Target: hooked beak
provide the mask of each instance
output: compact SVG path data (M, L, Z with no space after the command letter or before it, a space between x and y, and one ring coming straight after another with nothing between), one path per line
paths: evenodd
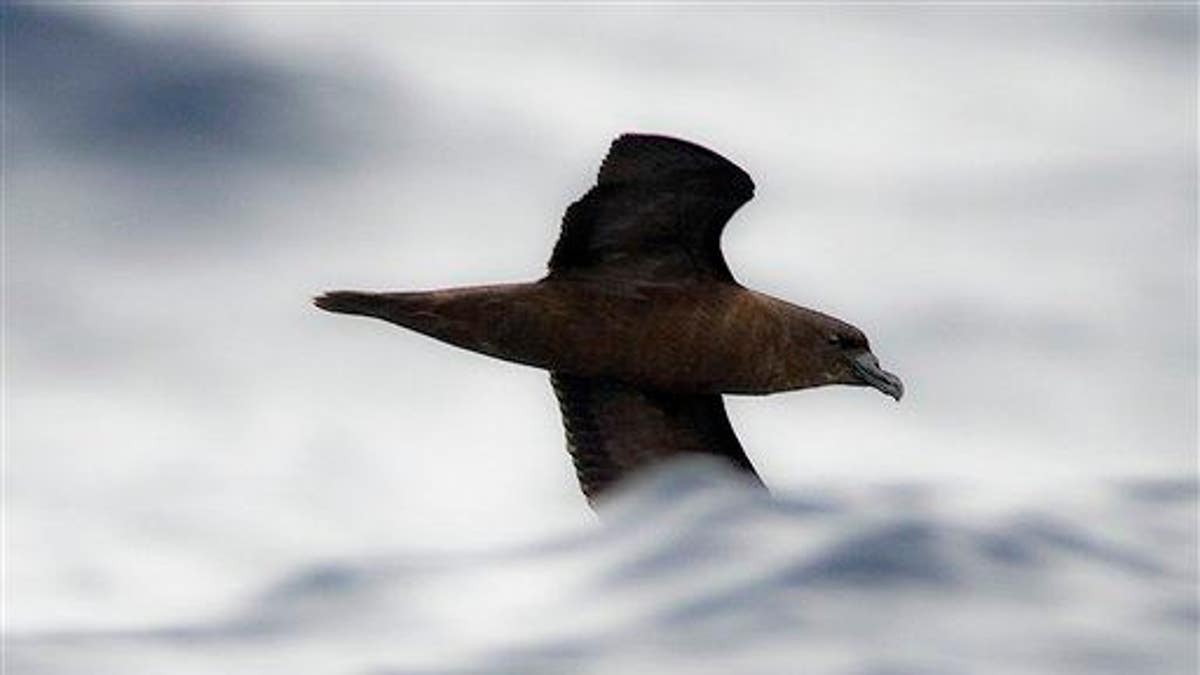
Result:
M903 397L904 387L899 377L882 369L875 355L868 351L864 351L849 359L854 371L866 384L875 388L899 401Z

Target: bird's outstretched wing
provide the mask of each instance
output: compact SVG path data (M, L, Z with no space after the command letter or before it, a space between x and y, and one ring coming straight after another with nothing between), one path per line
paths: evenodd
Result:
M748 174L715 152L689 142L662 136L626 133L613 142L599 172L597 185L568 208L563 220L562 230L549 263L550 278L578 276L651 281L715 280L734 282L720 249L721 230L733 213L753 196L754 185Z
M758 480L757 475L745 454L728 420L720 394L687 395L648 391L610 380L551 373L551 381L560 406L568 445L583 492L591 502L624 477L661 461L684 454L697 453L723 457Z

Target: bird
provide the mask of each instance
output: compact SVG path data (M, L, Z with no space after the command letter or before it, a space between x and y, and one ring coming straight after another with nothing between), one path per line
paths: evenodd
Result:
M838 384L871 387L899 401L905 390L899 377L882 369L863 332L845 321L744 287L732 276L719 243L726 223L754 194L755 184L746 172L718 153L693 142L660 134L624 133L612 141L593 186L566 210L545 276L537 281L402 292L329 291L313 299L317 307L332 312L380 319L470 351L548 371L565 430L566 443L583 494L593 508L627 480L671 459L693 455L718 456L759 484L763 483L729 423L723 395L759 395Z

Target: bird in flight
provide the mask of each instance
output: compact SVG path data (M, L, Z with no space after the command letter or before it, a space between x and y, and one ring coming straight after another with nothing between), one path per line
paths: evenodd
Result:
M411 292L333 291L314 298L316 306L332 312L378 318L465 349L547 370L562 413L567 445L583 492L591 504L622 480L664 460L693 453L721 457L758 479L726 416L723 394L764 394L835 384L869 386L899 400L904 390L900 378L882 369L862 331L843 321L743 287L734 279L719 248L722 229L737 209L753 197L754 185L747 173L717 153L690 142L658 135L624 134L613 142L599 170L597 184L568 208L544 278L530 282Z

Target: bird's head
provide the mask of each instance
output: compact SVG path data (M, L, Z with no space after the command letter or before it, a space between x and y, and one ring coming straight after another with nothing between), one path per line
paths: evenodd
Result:
M796 346L798 366L807 374L808 381L800 382L801 386L819 386L827 384L842 384L856 386L870 386L899 401L904 394L904 386L899 377L882 369L878 359L871 351L868 339L861 330L841 320L810 310L799 308L804 313L793 322L793 339L799 342Z

